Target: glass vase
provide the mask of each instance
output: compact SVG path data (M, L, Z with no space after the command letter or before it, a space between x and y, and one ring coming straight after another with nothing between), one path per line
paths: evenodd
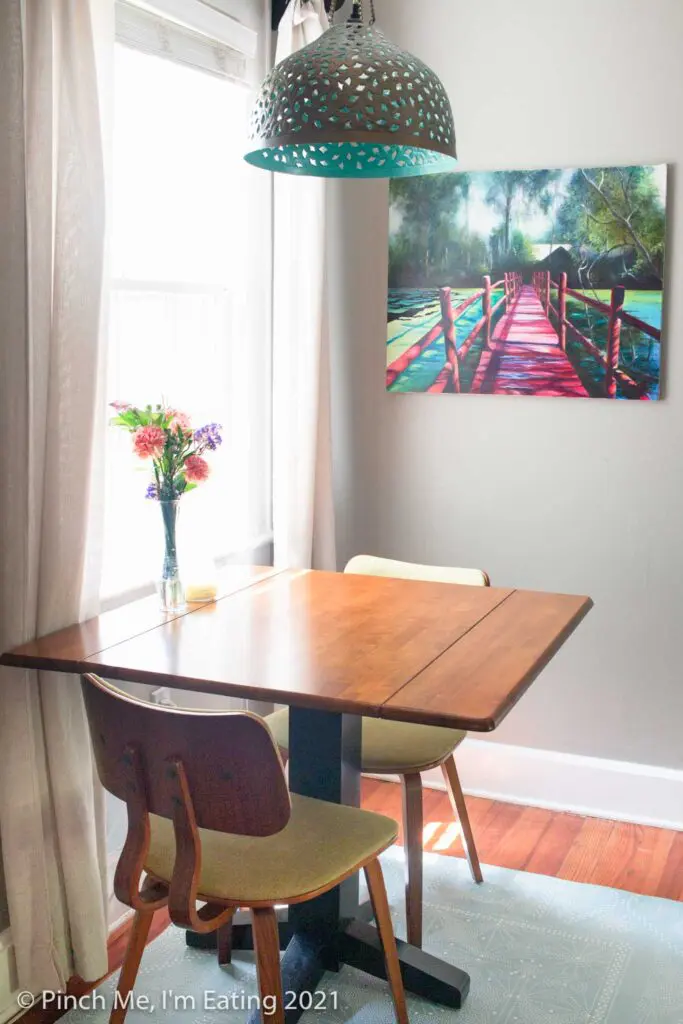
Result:
M160 501L164 533L164 554L162 576L158 583L158 590L162 611L173 612L181 610L185 607L185 595L179 572L177 550L177 526L180 501L177 499L169 501Z

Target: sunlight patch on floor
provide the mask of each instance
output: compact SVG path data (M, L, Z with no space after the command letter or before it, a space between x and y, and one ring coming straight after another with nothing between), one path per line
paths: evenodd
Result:
M444 824L440 822L430 822L423 828L423 847L427 847L432 841L440 830L444 827Z
M462 833L460 825L457 821L447 825L438 840L433 844L432 849L435 853L448 850L462 838Z

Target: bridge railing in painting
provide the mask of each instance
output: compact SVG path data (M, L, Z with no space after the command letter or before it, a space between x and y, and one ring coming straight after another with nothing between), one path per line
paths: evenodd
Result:
M428 392L460 391L460 365L481 333L484 332L484 345L489 346L491 338L492 319L504 303L507 311L518 296L523 283L521 275L516 273L505 273L503 278L492 284L489 275L483 277L484 287L475 292L453 308L451 287L439 288L441 316L426 333L388 366L386 377L387 388L443 333L445 341L446 363ZM482 315L472 328L460 346L456 345L456 324L473 304L482 299ZM496 303L492 306L492 293L503 287L504 293Z
M566 273L560 273L558 282L553 280L549 271L537 271L532 276L532 284L547 315L553 313L557 321L560 346L565 350L568 328L587 352L595 358L605 369L604 394L609 398L616 398L617 382L634 397L646 399L645 386L635 380L619 366L621 335L621 325L626 324L636 328L655 340L661 341L660 330L623 310L625 291L624 286L616 286L611 289L610 303L607 304L568 287ZM567 316L567 295L572 297L607 316L608 320L606 349L604 353L587 337L579 330ZM558 291L558 303L556 308L551 301L551 288Z
M440 288L440 298L446 357L446 362L433 384L428 389L429 393L452 392L460 393L460 367L479 335L483 332L485 348L490 348L492 320L497 311L504 305L507 312L519 295L523 284L522 274L506 272L503 279L492 285L489 276L484 276L484 288L466 301L470 303L482 296L482 317L474 324L469 333L460 346L456 345L455 326L457 320L462 314L462 304L453 310L451 304L451 288ZM504 294L492 307L491 300L492 293L503 286Z

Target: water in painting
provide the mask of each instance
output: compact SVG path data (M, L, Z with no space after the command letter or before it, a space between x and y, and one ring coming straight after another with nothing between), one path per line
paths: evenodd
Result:
M392 180L390 194L389 280L386 387L391 391L404 392L505 394L649 400L660 398L661 336L666 195L666 165L458 173Z

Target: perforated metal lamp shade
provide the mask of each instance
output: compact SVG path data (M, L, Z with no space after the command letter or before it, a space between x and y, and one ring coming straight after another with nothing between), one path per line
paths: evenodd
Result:
M450 101L438 77L419 59L393 45L376 27L352 21L330 27L320 38L279 63L264 81L253 111L250 136L252 148L244 157L249 163L268 170L293 174L342 178L384 178L413 176L454 169L456 162L455 134Z

